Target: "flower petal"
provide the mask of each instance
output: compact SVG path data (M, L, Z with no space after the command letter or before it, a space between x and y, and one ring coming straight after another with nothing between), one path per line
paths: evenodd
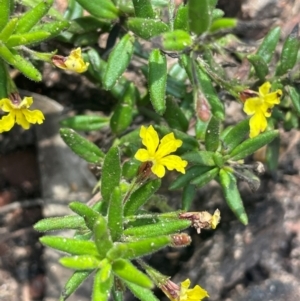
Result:
M0 108L5 112L9 112L13 110L14 108L11 102L8 98L3 98L5 99L1 99L0 102Z
M174 133L170 133L165 136L162 139L156 153L156 158L160 159L161 158L171 153L176 151L182 144L182 141L178 139L175 138Z
M174 169L181 173L185 174L185 167L187 166L188 162L184 160L182 160L179 156L175 155L169 155L158 160L158 163L163 165L169 170L174 170Z
M28 122L34 124L38 123L39 124L43 123L44 119L45 119L43 114L42 112L38 110L33 110L33 111L26 109L22 109L24 110L21 110L23 114Z
M140 136L142 139L142 143L147 149L149 153L149 157L150 156L154 157L156 151L159 143L159 138L158 134L155 130L151 124L148 128L142 126L140 132Z
M89 63L84 62L84 61L81 55L81 48L76 48L78 49L73 50L67 58L64 63L66 67L66 69L80 73L85 72L87 69L89 65Z
M265 82L264 84L259 87L259 92L260 96L264 96L268 94L270 90L271 86L270 82Z
M19 103L18 108L22 109L27 108L27 109L31 106L33 102L33 98L31 97L24 97L20 104Z
M13 111L8 114L9 115L3 116L0 120L0 133L11 130L15 123L15 115Z
M142 162L144 162L151 161L151 157L149 156L149 152L145 149L139 149L136 153L134 157L138 160Z
M270 106L268 107L273 107L275 105L280 103L280 98L282 94L282 91L281 90L277 90L274 92L270 93L266 95L265 95L264 99L266 104Z
M252 97L254 98L249 98L245 101L243 111L248 115L252 115L256 112L258 107L260 106L261 102L259 98L260 97Z
M164 177L165 173L165 169L164 165L160 164L161 163L154 162L152 168L151 166L151 171L158 177L160 178Z
M266 118L262 112L258 112L250 118L249 124L250 128L250 138L252 138L258 135L265 130L267 126L267 122Z
M25 129L29 129L30 125L28 121L26 119L23 113L22 114L22 110L14 110L14 111L16 118L16 123L23 127Z

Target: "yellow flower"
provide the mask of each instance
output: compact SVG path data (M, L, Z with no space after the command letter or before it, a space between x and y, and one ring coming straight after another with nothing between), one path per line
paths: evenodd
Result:
M249 122L250 130L250 139L258 135L262 132L267 128L267 120L266 118L271 116L271 110L275 105L280 103L280 98L283 92L279 89L274 92L270 92L271 85L268 81L259 87L259 92L254 93L258 96L248 98L244 104L244 112L248 115L252 115Z
M29 110L28 108L32 105L33 101L32 97L26 97L21 101L20 97L16 97L11 101L10 99L6 98L0 100L0 108L5 112L9 113L0 119L0 133L11 130L15 123L19 124L21 126L25 129L29 129L30 123L34 124L36 123L40 124L43 123L44 117L43 113L38 110Z
M217 209L216 209L211 219L211 227L212 229L216 229L216 228L219 223L221 218L220 213L221 212Z
M181 283L179 299L177 298L178 301L197 301L201 300L206 297L210 297L209 296L206 290L205 290L198 285L196 285L193 289L189 289L190 284L190 280L188 279L187 279ZM174 301L172 300L176 301L176 299L170 300Z
M185 168L187 165L187 161L183 160L177 155L168 155L173 152L174 152L182 145L182 141L174 138L174 133L170 133L166 135L159 141L158 133L155 130L151 124L148 128L142 126L140 132L140 137L142 138L142 142L146 149L139 149L135 155L136 159L142 162L152 162L151 171L161 179L165 174L165 167L169 170L176 169L178 172L185 173Z
M81 54L81 49L80 47L76 49L71 51L70 55L67 57L62 56L58 55L53 55L52 59L51 59L54 65L61 69L73 71L78 73L82 73L86 71L88 69L89 63L84 62L84 61Z

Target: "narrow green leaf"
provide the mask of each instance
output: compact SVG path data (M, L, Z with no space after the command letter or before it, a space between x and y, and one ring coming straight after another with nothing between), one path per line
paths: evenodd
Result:
M295 66L297 59L299 49L300 45L299 34L299 24L295 25L295 26L290 34L285 41L282 50L280 58L279 63L276 70L276 75L280 75L279 76L284 74Z
M161 53L159 49L153 49L149 57L148 86L149 84L150 99L154 109L157 113L161 115L165 112L166 108L165 91L166 93L167 70L167 64L165 55Z
M61 121L60 120L60 125L66 127L72 128L74 130L83 131L87 131L98 130L109 125L109 117L92 115L75 115L77 116L69 117L67 118Z
M62 31L67 29L70 25L69 21L61 20L59 21L55 21L47 23L43 23L35 26L31 31L32 33L34 32L41 31L45 31L49 34L48 39L52 38L56 36L62 32Z
M237 161L246 157L250 155L265 145L269 144L273 139L277 137L279 133L278 130L271 130L273 131L268 131L261 134L253 138L251 138L245 141L239 145L230 152L230 156L231 160L233 160Z
M210 151L202 151L194 150L196 151L187 152L181 157L189 162L204 166L214 166L216 165L213 158L214 152Z
M133 48L134 38L129 34L127 34L119 41L111 52L108 59L107 68L104 76L103 83L105 89L110 90L115 84L118 79L123 73L127 67L130 61L133 54L134 46Z
M100 265L100 260L94 256L88 255L79 255L81 256L66 257L62 257L59 261L63 266L69 268L79 270L93 270L99 267Z
M205 32L209 29L211 22L211 9L210 5L209 0L189 0L188 4L189 26L190 30L195 33L199 35Z
M106 257L106 253L112 248L113 244L108 230L106 221L104 217L100 216L99 216L94 226L94 233L96 246L99 254L100 258L104 258Z
M280 146L280 137L276 137L272 142L268 144L266 154L266 163L269 171L274 172L276 172L278 167L279 162Z
M286 88L290 97L291 100L294 108L298 115L300 115L300 92L299 88L291 86L287 86Z
M203 173L197 177L192 180L191 183L199 188L203 187L205 185L211 181L211 180L215 179L218 174L220 169L217 167L215 167Z
M237 185L236 178L231 172L221 168L220 173L220 181L224 196L227 203L230 208L242 224L247 225L248 223L248 218L244 208L243 202L240 196L240 194Z
M188 184L184 187L182 195L182 210L187 211L189 211L191 207L193 201L196 195L196 190L194 185Z
M75 271L74 273L69 279L65 285L60 297L59 301L65 301L72 293L76 291L79 286L87 279L92 272L92 270L89 270L85 271Z
M281 31L280 27L275 27L267 34L259 47L256 53L258 55L263 58L266 63L268 64L271 60L273 56L278 42L280 37L280 31Z
M14 19L10 19L9 22L8 22L0 33L0 40L5 43L13 33L16 27L18 20L18 18L12 18ZM0 11L2 12L2 6Z
M83 13L83 9L82 7L77 1L73 0L69 0L68 2L68 6L65 12L64 13L64 18L67 20L72 20L76 18L82 17Z
M0 61L0 99L5 98L6 98L8 94L7 93L7 84L8 76L9 76L6 64L1 58Z
M64 252L68 253L72 255L89 255L98 256L98 252L95 243L91 241L78 240L76 239L63 237L53 236L44 236L40 238L41 243L47 246L58 250Z
M72 151L85 160L90 163L100 163L103 159L105 155L104 154L96 145L80 135L71 129L67 128L61 128L60 130L60 134L65 143L70 147Z
M118 187L120 182L121 176L120 152L118 148L116 147L112 147L108 152L104 160L102 171L101 182L101 194L103 198L103 200L107 203L109 202L111 195L115 187Z
M162 33L162 44L164 49L166 50L181 51L188 47L192 45L192 39L189 33L183 30L175 30L171 32Z
M26 45L35 44L40 42L50 37L50 33L43 31L34 31L36 32L32 32L21 34L15 34L10 36L6 43L7 47L14 47L22 45Z
M111 275L105 280L101 279L102 277L103 269L96 271L96 273L94 279L93 288L92 301L104 301L108 300L110 296L110 292L112 288L113 284L113 276Z
M93 31L96 31L100 29L105 30L105 29L109 29L110 26L108 22L96 18L92 16L83 16L85 17L80 17L72 20L69 28L68 29L69 32L76 34L81 34Z
M210 32L213 32L224 29L232 28L236 27L237 23L237 19L233 18L219 18L215 20L211 23Z
M188 31L188 6L186 5L180 4L180 6L178 7L176 15L174 21L174 30L181 30Z
M82 7L92 15L98 18L109 19L113 19L111 20L118 18L119 11L118 9L111 0L92 0L94 1L86 0L76 0Z
M161 21L157 20L140 18L128 18L127 22L126 22L128 29L140 37L146 40L148 40L153 37L158 35L169 30L169 26L165 23Z
M269 73L269 69L267 64L264 59L260 56L256 54L251 54L247 56L247 58L254 68L256 76L261 80L263 81L268 74Z
M29 10L24 14L21 17L18 22L15 32L16 34L20 34L29 32L34 26L36 24L44 17L52 6L53 4L53 0L45 0L40 2L39 2L36 6Z
M86 226L84 220L81 216L71 215L67 215L67 216L48 218L43 219L39 221L34 225L34 229L37 231L42 232L58 230L67 229L86 229Z
M11 0L1 0L0 5L1 6L0 13L0 31L2 31L5 27L9 21L11 6Z
M131 282L125 281L126 285L134 295L136 297L140 300L143 301L160 301L157 298L150 289L145 288L135 284Z
M134 0L132 1L134 6L135 16L141 18L152 18L152 20L155 16L155 14L152 7L151 2L150 0Z
M122 259L118 259L113 263L112 267L115 274L122 279L126 281L131 282L138 285L149 289L153 287L153 285L151 279L146 275L140 271L129 261Z
M209 123L206 131L205 140L205 146L207 151L213 151L213 152L217 150L219 146L220 140L219 142L220 130L220 121L216 118L213 116L212 116Z
M108 227L110 230L110 234L112 238L113 242L119 240L122 234L123 230L123 205L122 201L123 201L121 190L119 187L115 187L110 199L108 211Z
M132 193L130 197L125 204L124 211L124 216L128 216L136 214L137 210L148 201L149 198L158 190L161 185L161 181L160 179L156 179L147 182L140 187Z

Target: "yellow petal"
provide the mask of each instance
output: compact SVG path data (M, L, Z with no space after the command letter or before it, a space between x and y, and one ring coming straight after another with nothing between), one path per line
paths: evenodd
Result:
M34 110L32 111L27 109L23 109L22 112L28 122L34 124L38 123L39 124L43 123L44 119L45 119L43 114L42 112L38 110Z
M267 126L267 122L266 118L262 112L258 112L250 118L249 124L250 128L250 138L252 138L258 135L265 130Z
M187 299L185 300L190 301L196 300L198 301L203 299L204 298L209 297L208 292L202 288L198 285L196 285L193 289L189 289L187 293Z
M0 120L0 133L3 132L11 130L15 123L15 115L13 111L8 114L9 115L3 116Z
M31 97L24 97L22 101L19 105L18 108L27 108L27 109L31 106L33 102L33 98Z
M1 99L0 102L0 108L5 112L9 112L13 110L14 108L11 102L8 98L3 98L5 99Z
M179 156L173 155L169 155L158 160L158 163L163 165L169 170L174 170L174 169L181 173L185 174L185 167L187 166L188 162L184 160L182 160Z
M257 110L257 109L261 104L261 99L260 101L259 97L252 97L254 98L249 98L245 101L243 111L248 115L254 115Z
M142 162L144 162L151 161L151 157L149 156L149 152L145 149L139 149L136 153L134 157L138 160Z
M151 124L148 128L142 126L140 132L140 137L142 138L142 142L144 146L146 146L150 156L153 157L154 157L156 151L159 143L159 138L158 134L155 130Z
M172 133L168 134L167 134L161 141L155 156L157 157L155 158L161 158L169 154L174 152L182 145L182 141L178 139L175 139L174 134Z
M26 119L23 113L22 114L22 110L16 110L14 111L15 113L16 119L16 123L23 127L25 129L29 129L30 125L28 121Z
M270 93L266 95L264 99L266 104L271 108L275 105L280 103L280 98L282 94L282 91L281 90L277 90L274 92Z
M74 72L80 73L84 72L88 69L89 63L85 63L81 55L81 48L74 49L76 50L71 51L70 55L69 55L64 63L67 69L71 71L76 71Z
M270 90L271 86L270 82L266 82L261 86L259 88L259 92L260 96L264 96L268 94Z
M152 165L151 170L157 177L162 178L165 174L165 167L161 164L154 162L153 167Z
M217 209L216 209L212 217L211 222L211 228L214 229L216 228L219 223L221 218L220 215L220 211Z

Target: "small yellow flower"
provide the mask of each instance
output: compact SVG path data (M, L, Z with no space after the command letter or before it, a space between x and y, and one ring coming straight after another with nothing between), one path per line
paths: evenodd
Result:
M188 279L187 279L181 283L180 294L178 301L197 301L201 300L206 297L210 297L209 296L206 290L205 290L198 285L196 285L193 289L189 289L190 284L190 280Z
M166 135L159 141L159 136L151 124L148 128L142 126L140 132L140 137L142 138L142 142L146 149L139 149L135 155L136 159L142 162L152 162L151 170L155 175L161 178L165 175L165 166L168 170L172 170L176 169L178 172L185 173L185 168L187 165L187 161L183 160L177 155L168 155L173 152L174 152L182 145L182 141L174 138L174 133L170 133Z
M38 110L29 110L28 108L32 105L33 101L33 97L26 97L21 101L20 97L16 97L11 101L10 99L6 98L0 100L0 107L3 111L9 113L0 119L0 133L11 130L15 123L19 124L21 126L25 129L29 129L30 123L34 124L38 123L39 124L43 123L44 117L43 113Z
M78 73L82 73L86 71L88 69L89 63L84 62L84 61L81 54L81 49L80 47L76 49L71 51L70 55L67 57L62 56L58 55L53 55L52 59L51 59L54 65L61 69L73 71Z
M216 228L219 223L221 218L219 209L216 209L211 219L211 227L212 229L216 229Z
M249 122L250 130L250 139L258 135L262 132L267 128L267 120L266 118L271 116L271 110L275 105L280 103L280 98L283 92L279 89L274 92L270 92L271 85L268 81L259 87L259 92L254 93L258 96L251 97L246 100L244 104L244 112L248 115L252 115Z

